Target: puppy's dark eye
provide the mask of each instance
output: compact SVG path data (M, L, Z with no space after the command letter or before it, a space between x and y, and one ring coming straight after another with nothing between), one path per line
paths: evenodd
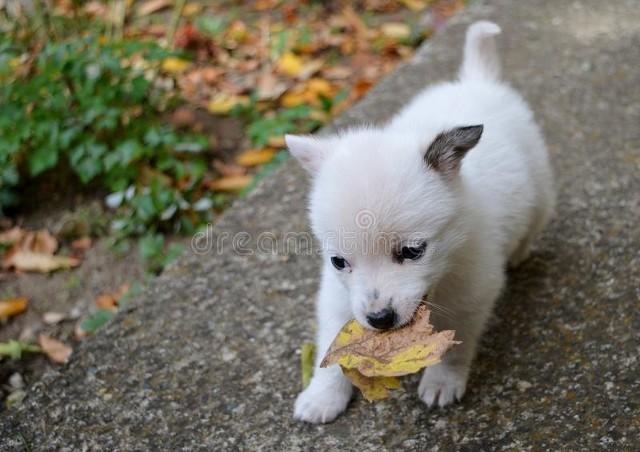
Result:
M403 246L400 251L397 257L400 262L407 260L416 260L423 256L426 249L427 243L423 242L417 246Z
M344 270L349 264L348 263L345 259L339 256L332 256L331 258L331 262L336 269L340 271Z

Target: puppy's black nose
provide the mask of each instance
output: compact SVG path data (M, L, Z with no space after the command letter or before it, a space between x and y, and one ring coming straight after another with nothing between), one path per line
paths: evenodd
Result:
M372 313L367 315L367 320L371 326L377 329L384 330L390 329L394 326L396 319L396 314L394 310L390 308L386 308L378 312Z

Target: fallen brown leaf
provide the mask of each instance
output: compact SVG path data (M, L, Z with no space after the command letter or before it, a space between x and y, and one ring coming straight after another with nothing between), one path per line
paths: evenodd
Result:
M43 351L52 362L63 364L67 362L72 353L72 348L62 342L41 333L38 337L38 343Z
M186 4L185 5L182 12L183 16L188 17L194 16L195 15L199 13L202 9L202 5L198 3L192 2Z
M25 233L24 230L16 226L8 230L4 231L0 233L0 243L7 245L11 245L21 240Z
M171 115L170 122L177 127L186 127L192 125L196 120L195 114L191 108L185 107L178 107Z
M278 79L273 73L268 70L264 71L258 76L256 89L257 95L259 100L276 99L288 89L286 84Z
M13 268L19 271L29 271L46 273L63 268L77 267L80 263L79 259L71 257L56 256L28 251L15 251L4 258L2 266L5 268Z
M130 287L129 283L124 283L115 291L111 293L107 293L96 296L95 304L98 308L107 309L116 309L120 300L128 291Z
M0 301L0 319L5 319L19 314L25 311L27 307L28 303L27 299L23 297L19 297L17 298L12 298Z
M90 237L85 236L72 241L70 245L72 249L77 250L85 251L91 247L92 241Z
M95 301L95 305L99 308L106 309L117 309L117 302L115 298L110 294L102 294L97 297Z
M267 148L262 149L250 149L243 152L236 157L236 164L243 166L254 166L266 163L272 160L274 156L276 151L273 149Z
M238 176L246 174L247 171L245 167L232 163L226 163L220 160L213 160L213 166L216 171L222 176L226 177L233 176Z
M361 97L369 91L373 84L370 80L366 79L358 79L354 85L352 91L355 98L357 99Z
M173 2L169 0L149 0L142 3L137 9L138 15L143 16L148 15L161 10L167 8L172 5Z
M370 400L386 397L386 390L397 384L393 381L386 380L372 381L366 378L384 378L401 376L414 373L423 368L439 363L443 354L454 345L460 343L454 340L455 332L450 330L435 332L433 327L429 322L429 312L425 305L421 305L416 312L413 320L403 328L380 332L365 329L355 320L350 321L343 327L334 340L321 363L321 367L337 364L348 371L344 374L363 390L364 396ZM353 373L357 370L359 375Z
M324 63L323 59L317 58L319 59L314 59L304 63L297 77L302 80L305 80L314 75L323 67Z
M225 177L211 181L208 185L209 188L216 191L223 191L228 192L239 191L247 187L250 183L252 179L252 176L246 175L239 175L237 176L233 176Z

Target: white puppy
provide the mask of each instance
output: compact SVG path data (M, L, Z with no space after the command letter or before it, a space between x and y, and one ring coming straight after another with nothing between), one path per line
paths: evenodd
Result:
M496 24L484 21L473 24L467 31L463 62L458 81L440 84L427 88L382 128L364 127L328 137L286 136L290 151L312 176L313 184L310 199L310 218L313 231L323 246L324 262L317 309L318 325L316 369L311 383L296 399L294 414L297 419L315 423L331 421L346 408L353 390L338 366L318 368L319 362L342 325L353 317L365 327L383 330L407 324L425 294L432 310L432 319L437 329L454 329L462 343L450 351L441 363L424 371L417 393L428 406L444 406L462 398L479 339L504 284L506 264L516 265L527 258L531 242L547 223L554 204L551 170L543 138L524 99L499 79L499 64L493 37L501 31Z

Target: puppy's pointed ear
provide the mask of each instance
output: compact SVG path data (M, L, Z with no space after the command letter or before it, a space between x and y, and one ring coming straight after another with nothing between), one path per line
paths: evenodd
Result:
M466 153L478 143L482 135L483 129L483 125L476 125L472 126L459 127L440 133L430 145L425 154L424 159L428 167L447 175L453 174L458 171L462 160Z
M326 140L320 139L307 135L303 136L286 134L285 139L286 144L290 152L307 171L311 174L315 174L319 169L321 165L328 155L329 149L329 144Z

